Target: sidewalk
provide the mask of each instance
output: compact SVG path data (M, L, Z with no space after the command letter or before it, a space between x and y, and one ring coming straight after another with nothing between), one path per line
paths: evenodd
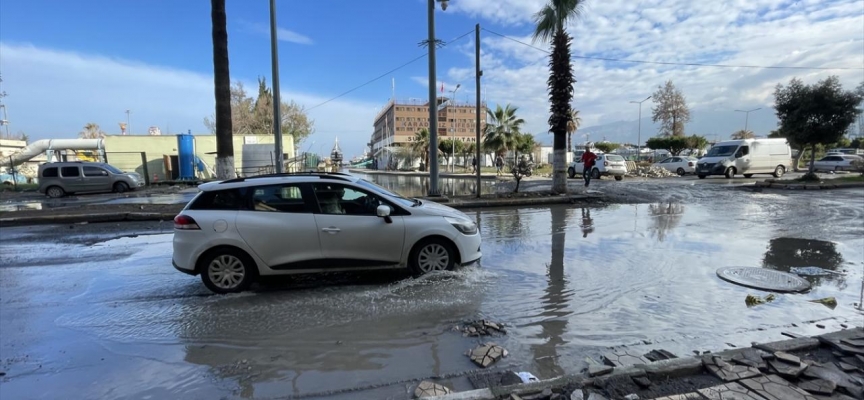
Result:
M63 224L138 221L171 221L186 206L182 204L96 204L37 210L12 211L0 213L0 227L47 224ZM474 196L440 197L420 199L444 204L457 209L494 207L533 206L557 204L592 203L602 202L602 197L596 194L553 195L542 192L527 192L525 193L506 193L491 195L484 195L479 199Z
M497 386L427 398L438 400L554 400L587 399L592 400L621 399L692 400L841 400L864 399L864 329L860 327L849 327L842 330L813 337L801 337L715 353L708 353L692 357L679 358L661 351L653 355L653 362L638 354L627 351L614 352L604 357L604 365L591 365L585 373L564 376L544 381Z

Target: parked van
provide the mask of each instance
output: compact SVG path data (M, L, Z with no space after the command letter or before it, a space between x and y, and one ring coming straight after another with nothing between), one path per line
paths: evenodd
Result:
M39 181L39 192L53 198L57 198L69 194L85 192L116 192L120 193L137 189L144 186L144 182L138 173L126 173L106 163L84 162L57 162L39 165L38 173Z
M699 160L696 167L696 173L701 180L710 175L724 175L727 179L731 179L737 174L742 174L746 179L755 174L771 174L778 178L792 167L792 156L791 149L786 139L782 138L766 138L764 139L754 139L732 140L718 143L712 147L704 157Z

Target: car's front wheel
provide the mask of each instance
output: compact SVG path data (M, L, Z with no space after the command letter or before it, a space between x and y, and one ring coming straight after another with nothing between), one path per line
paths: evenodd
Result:
M781 165L778 165L775 169L773 175L775 178L779 178L784 175L785 171L785 167Z
M123 193L129 190L129 185L124 182L116 182L113 187L113 191L117 193Z
M416 245L411 255L409 266L412 273L416 276L422 275L436 271L451 270L454 268L456 260L456 253L452 245L444 240L435 238L431 238L422 241Z
M64 190L61 188L57 186L52 186L46 189L46 195L52 198L58 198L62 197L66 194Z
M592 180L593 179L600 179L601 177L600 171L596 168L591 171Z
M201 277L202 281L207 288L216 293L221 294L241 292L247 289L254 280L256 273L256 267L253 260L246 254L239 250L230 248L222 248L210 252L205 258L201 260Z
M679 167L676 172L679 176L684 176L686 173L686 171L682 168Z

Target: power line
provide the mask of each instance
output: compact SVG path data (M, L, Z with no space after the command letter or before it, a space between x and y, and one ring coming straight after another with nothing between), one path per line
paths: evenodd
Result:
M688 66L719 67L720 68L747 68L770 69L784 69L807 70L864 70L864 68L852 67L812 67L790 66L770 66L748 65L715 64L695 63L668 62L610 58L602 57L578 56L574 55L570 58L605 61L634 63L667 65ZM552 52L508 36L484 28L480 28L487 32L529 47L548 54Z
M399 66L384 73L362 84L344 92L336 96L314 106L305 110L310 111L342 97L385 77L419 60L428 56L428 53L424 53L404 63ZM474 32L473 29L445 43L445 45L456 41Z

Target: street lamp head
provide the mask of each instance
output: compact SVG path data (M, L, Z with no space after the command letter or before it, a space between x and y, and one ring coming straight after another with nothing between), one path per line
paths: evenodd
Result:
M437 0L441 5L442 11L446 11L446 10L448 6L449 0Z
M457 84L456 89L459 89L461 86L461 84Z

